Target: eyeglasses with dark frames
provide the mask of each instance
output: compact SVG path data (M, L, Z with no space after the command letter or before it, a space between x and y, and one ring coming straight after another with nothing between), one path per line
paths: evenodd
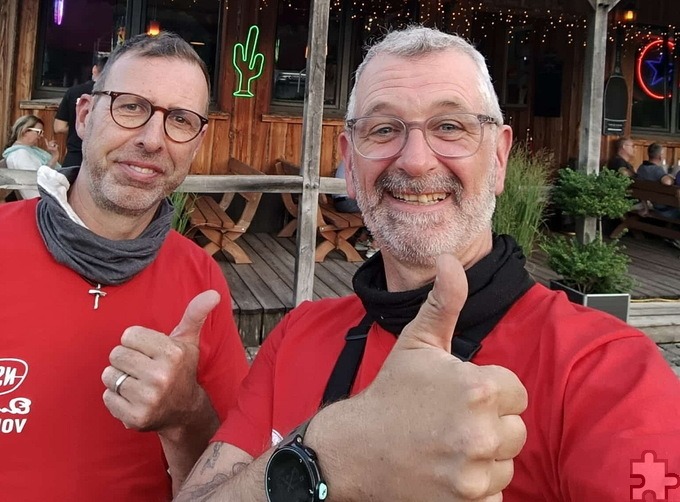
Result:
M163 121L165 134L173 141L179 143L186 143L196 138L200 133L204 125L208 123L208 119L190 110L177 108L169 109L154 105L147 99L136 94L110 91L97 91L92 95L106 95L110 97L110 113L113 120L117 125L127 129L136 129L146 125L156 111L162 112L164 120Z
M397 117L391 116L369 116L352 119L346 122L353 145L358 154L367 159L374 160L381 160L395 157L401 153L407 143L410 131L414 129L420 129L428 146L438 155L449 158L462 158L474 155L482 144L484 124L498 124L497 120L488 115L471 113L452 113L432 117L425 121L408 123Z
M43 129L36 128L32 127L27 127L26 130L35 132L38 136L42 136L44 133Z

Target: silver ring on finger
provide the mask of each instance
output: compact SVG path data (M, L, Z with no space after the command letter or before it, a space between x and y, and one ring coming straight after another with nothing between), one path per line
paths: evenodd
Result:
M114 388L114 392L119 395L120 395L120 388L123 383L130 375L126 373L122 373L118 378L115 383Z

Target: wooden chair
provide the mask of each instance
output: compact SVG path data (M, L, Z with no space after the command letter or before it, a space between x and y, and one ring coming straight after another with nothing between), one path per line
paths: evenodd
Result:
M187 236L193 238L200 234L208 239L208 243L202 247L211 256L217 252L221 251L232 257L235 263L253 263L245 252L235 241L246 232L253 219L262 196L262 192L238 192L238 195L244 199L246 203L237 221L233 220L226 212L234 199L235 192L228 192L223 195L219 203L210 196L201 196L196 198L190 214L190 221ZM237 175L265 175L262 172L232 157L228 163L227 173Z
M626 228L634 231L642 231L670 239L680 239L680 220L666 217L653 209L645 209L641 211L633 211L628 213L621 223L612 233L610 237L615 238L621 235ZM631 197L641 200L648 208L657 205L664 205L669 207L680 208L680 186L670 185L664 185L660 182L641 180L635 180L630 187Z
M336 211L332 203L323 193L319 195L319 208L317 212L317 230L322 239L315 250L315 262L322 262L330 251L337 250L344 254L348 262L355 262L364 261L360 255L348 241L364 224L361 213L344 213ZM278 234L279 237L291 237L297 229L299 211L297 194L287 193L282 193L283 204L290 215L291 219ZM300 175L300 167L280 159L275 164L276 173L282 175Z

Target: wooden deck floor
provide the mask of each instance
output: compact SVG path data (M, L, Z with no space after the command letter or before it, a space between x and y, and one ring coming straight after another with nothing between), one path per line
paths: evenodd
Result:
M236 264L229 262L218 254L216 257L229 283L232 293L232 304L240 333L246 346L258 346L269 332L293 306L293 282L295 263L295 243L293 239L278 238L268 234L244 234L239 243L253 260L253 264ZM680 251L653 236L640 241L628 235L623 241L632 260L630 270L635 280L632 296L630 323L654 337L657 342L679 340L680 322ZM331 253L324 262L315 266L314 298L319 298L343 296L352 293L351 278L360 264L346 262L340 253ZM528 270L537 281L545 284L557 275L545 266L545 256L536 251L528 264Z

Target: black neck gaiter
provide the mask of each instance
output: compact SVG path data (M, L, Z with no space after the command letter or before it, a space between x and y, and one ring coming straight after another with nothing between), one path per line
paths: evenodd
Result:
M526 261L522 251L513 238L507 235L494 235L492 252L466 271L468 283L468 298L461 312L456 328L456 332L463 332L480 324L491 318L500 318L534 283L524 267ZM353 278L353 287L371 318L387 331L398 336L406 325L413 320L433 286L433 282L416 290L400 292L388 292L381 253L377 253L360 267Z

